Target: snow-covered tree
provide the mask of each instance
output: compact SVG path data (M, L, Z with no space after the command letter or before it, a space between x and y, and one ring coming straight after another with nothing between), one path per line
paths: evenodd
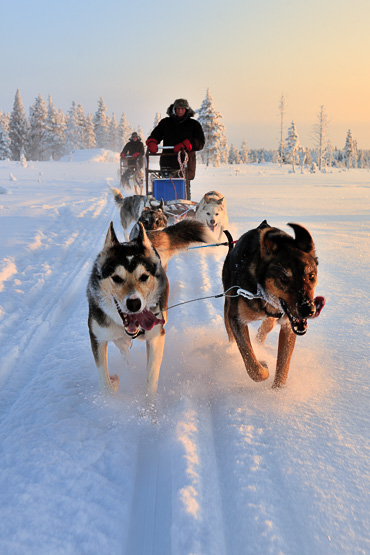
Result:
M20 159L21 152L27 150L28 140L28 131L29 127L19 89L17 89L14 102L13 109L11 113L9 124L9 135L11 142L12 159L19 161Z
M83 148L82 134L81 119L81 114L79 106L73 100L71 108L68 112L67 118L66 131L66 151L69 152Z
M62 112L57 110L53 102L50 94L49 93L48 102L48 109L44 133L42 139L43 149L46 160L50 159L57 160L65 153L65 137L66 125L64 115Z
M350 128L347 133L346 141L344 149L344 158L346 162L347 167L349 170L352 166L355 152L355 147L354 142Z
M109 120L106 114L107 109L102 97L99 98L98 105L98 109L93 118L94 123L94 127L96 142L96 146L99 148L109 148Z
M84 148L89 149L95 148L96 144L94 128L93 117L91 113L89 113L85 119L85 123L83 131L83 142Z
M157 112L156 112L152 128L149 133L148 135L150 135L153 130L159 123L162 119L162 117L161 113Z
M239 153L241 162L245 164L249 163L249 151L246 139L244 139L241 145L241 147Z
M326 168L327 167L331 168L333 163L333 147L331 143L330 138L326 143L323 156L325 167Z
M240 159L238 150L232 143L229 152L228 163L232 165L233 164L238 164L240 163Z
M222 116L220 113L215 111L212 98L208 88L207 90L206 97L202 103L201 107L198 111L198 120L202 126L205 137L205 147L200 153L202 161L208 166L211 162L214 166L220 165L222 153L226 147L225 130L224 126L220 120Z
M113 113L110 122L108 135L108 139L109 149L115 152L120 151L119 145L118 132L118 124L116 118L115 113Z
M143 142L145 142L145 140L142 128L139 124L137 128L137 133L139 137L140 137Z
M121 151L125 145L128 141L130 136L133 131L133 129L131 125L127 120L125 113L123 113L120 119L119 127L118 132L118 138L120 146L118 150Z
M286 107L286 100L283 94L280 99L279 105L280 117L280 141L279 148L280 166L282 166L284 159L284 151L285 147L283 133L284 135L284 122Z
M219 121L219 128L220 142L219 141L220 148L220 162L225 164L228 163L229 155L229 147L227 143L225 127L222 121Z
M46 104L41 94L39 94L34 103L30 108L29 115L29 124L30 128L29 133L29 137L28 158L31 160L43 160L47 159L45 155L43 139L45 132L47 113L47 109Z
M11 142L8 131L6 128L5 123L2 118L0 121L0 160L4 160L11 159L12 155L11 148Z
M326 145L328 138L329 120L324 108L322 105L319 112L317 116L317 123L313 125L313 130L316 146L317 144L317 158L316 160L319 170L321 170L323 166L324 162L324 153Z
M286 139L285 155L287 159L292 165L292 171L295 172L295 165L298 161L298 152L300 148L300 144L298 135L294 121L292 121L291 125L288 130L288 135Z

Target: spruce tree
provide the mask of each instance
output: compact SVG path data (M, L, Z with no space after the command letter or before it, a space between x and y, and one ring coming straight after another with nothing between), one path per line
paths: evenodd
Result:
M64 115L62 112L58 112L53 102L50 94L49 93L48 102L48 109L43 138L42 140L45 157L45 159L49 159L58 160L65 153L65 135L66 127Z
M232 144L229 151L228 163L232 165L233 164L239 164L240 162L239 153L237 148Z
M215 166L219 165L226 149L226 144L225 129L223 123L219 121L222 118L221 114L215 111L212 98L208 89L207 88L206 97L202 103L201 107L198 111L198 121L202 126L205 137L205 147L200 153L201 159L207 166L211 164Z
M67 117L66 132L66 151L70 153L76 150L83 148L82 135L82 129L80 123L80 117L79 108L75 101L73 101L72 106L68 113Z
M17 89L14 102L13 109L11 113L9 125L9 135L11 142L12 159L19 161L22 152L27 151L28 141L28 131L29 127L21 97L19 89Z
M11 159L12 155L11 148L11 142L8 131L6 128L5 123L6 122L1 119L0 124L0 160L4 160Z
M120 119L120 121L118 131L118 138L120 146L118 149L120 152L128 141L131 134L133 130L132 127L127 120L125 113L123 113Z
M286 146L285 151L287 160L292 164L292 170L295 174L295 165L298 160L298 152L300 148L300 144L298 135L294 121L293 120L290 127L288 130L288 135L286 141Z
M93 117L91 113L89 113L85 119L85 123L83 131L83 140L84 148L88 149L92 149L95 148L96 144L94 128Z
M321 106L319 112L317 116L317 123L313 126L314 136L317 147L317 157L316 161L320 171L323 167L324 161L324 157L325 149L328 138L329 120L325 110L324 106Z
M115 113L113 113L110 122L108 135L108 139L109 149L114 152L120 151L119 147L118 130L118 124L115 115Z
M41 94L39 94L34 103L30 108L29 123L30 128L29 135L28 157L32 160L46 160L44 149L43 139L45 131L47 115L47 110L46 105Z
M347 133L346 141L344 149L344 158L346 162L347 168L349 169L352 167L355 150L354 142L350 128Z
M102 97L99 98L98 105L98 109L93 118L94 124L94 128L96 140L96 146L99 148L109 148L109 119L106 114L107 109Z
M245 163L249 163L249 152L247 142L245 138L242 143L241 148L239 152L241 162L247 164Z

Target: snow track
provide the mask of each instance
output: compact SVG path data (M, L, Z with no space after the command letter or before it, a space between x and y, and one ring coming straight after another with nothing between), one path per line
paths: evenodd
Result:
M126 361L112 344L109 349L109 368L121 378L117 396L101 396L88 337L86 287L91 265L102 246L109 222L113 220L118 237L123 238L117 209L107 185L117 170L117 164L49 164L44 164L41 184L38 169L13 167L12 193L2 198L0 226L5 246L0 245L0 447L2 453L0 479L0 552L14 555L43 554L182 555L318 555L361 554L370 552L370 475L369 468L370 452L368 408L370 379L366 371L368 327L360 308L368 301L367 282L360 269L370 270L369 216L360 221L361 234L353 223L354 213L363 218L363 198L347 202L357 190L339 183L334 196L333 221L329 222L315 195L326 195L333 175L280 175L280 168L265 174L249 165L247 174L231 175L227 169L209 170L199 166L199 184L193 187L194 199L215 188L227 195L230 220L241 224L230 230L235 238L265 218L283 221L307 221L316 239L320 262L319 293L327 296L329 302L322 316L310 325L308 335L297 340L287 387L280 391L271 391L276 355L277 331L256 351L269 364L270 379L256 385L247 375L236 346L228 341L223 321L224 298L208 298L222 293L221 272L227 246L189 250L169 260L170 305L186 302L169 310L165 350L159 381L156 413L145 412L145 343L134 341ZM295 201L296 195L303 195L308 206L297 215ZM353 270L353 245L362 256L361 266ZM350 211L348 226L339 219L346 209ZM356 272L350 294L342 294ZM240 198L252 210L246 217ZM317 186L317 180L327 180L326 190ZM247 189L252 176L258 185ZM345 202L338 201L338 186ZM336 179L348 179L349 171ZM328 232L336 243L326 241ZM284 199L283 209L275 199Z

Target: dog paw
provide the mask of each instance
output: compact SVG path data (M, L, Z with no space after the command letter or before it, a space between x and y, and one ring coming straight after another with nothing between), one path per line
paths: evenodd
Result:
M116 375L110 376L111 388L112 392L115 393L116 393L119 387L119 379L118 375L114 374Z
M256 368L252 371L248 372L253 381L258 382L266 380L269 376L269 373L268 368L266 362L262 361L259 366L260 367Z

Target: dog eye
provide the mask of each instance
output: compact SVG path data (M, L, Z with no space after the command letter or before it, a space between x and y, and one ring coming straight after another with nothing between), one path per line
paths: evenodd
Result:
M142 274L139 279L139 281L144 282L146 282L148 280L149 276L148 274Z
M285 275L287 274L281 274L279 277L279 281L284 285L288 284L289 280L288 276Z
M117 284L122 284L124 282L123 278L122 278L118 275L114 275L113 277L112 275L112 280Z
M309 273L309 279L311 282L315 281L316 276L315 273L311 273L310 275Z

